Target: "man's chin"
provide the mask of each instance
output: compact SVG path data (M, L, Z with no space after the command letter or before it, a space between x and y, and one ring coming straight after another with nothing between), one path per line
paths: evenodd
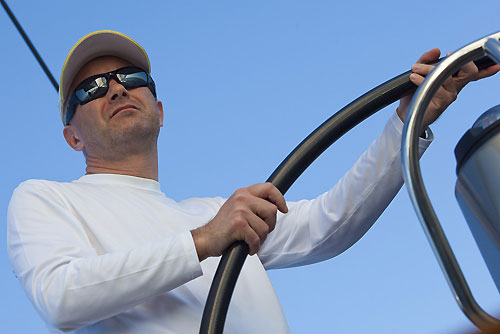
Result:
M139 118L133 117L129 117L113 124L109 129L108 135L111 139L114 145L118 145L126 147L131 145L136 147L138 143L139 146L144 145L144 147L150 147L152 142L156 142L160 128L158 122L150 119Z

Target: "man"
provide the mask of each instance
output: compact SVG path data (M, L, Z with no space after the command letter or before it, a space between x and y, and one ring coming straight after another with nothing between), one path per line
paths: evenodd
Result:
M403 120L411 97L405 97L381 134L339 182L328 192L311 201L287 202L272 184L257 184L237 191L227 200L220 198L197 198L176 202L166 197L160 190L158 179L157 137L163 122L162 102L156 99L156 87L151 77L148 56L140 46L125 35L110 31L100 31L85 36L70 51L61 73L60 108L66 142L75 150L83 152L87 163L86 175L70 183L36 180L25 181L14 192L8 211L8 245L10 261L28 296L52 332L73 331L80 333L197 333L210 283L218 263L218 256L234 241L243 240L249 245L250 255L243 268L231 302L225 328L227 333L285 333L289 331L279 303L265 270L308 264L330 258L344 251L365 233L387 206L402 185L399 147ZM438 92L426 114L425 127L432 123L456 97L458 93L468 82L492 75L499 70L498 65L479 72L473 64L468 64L454 77L449 79ZM412 81L418 85L433 67L422 63L439 58L439 50L433 49L423 55L413 67ZM429 144L432 135L428 129L420 143L421 154Z

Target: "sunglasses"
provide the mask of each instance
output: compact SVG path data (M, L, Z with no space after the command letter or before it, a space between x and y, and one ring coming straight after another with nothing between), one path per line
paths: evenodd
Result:
M74 92L69 100L66 114L65 125L68 125L75 112L76 106L79 105L83 105L99 98L104 97L107 93L109 88L110 80L114 79L127 89L130 89L142 87L148 87L155 98L156 98L156 93L155 84L151 76L141 68L128 66L130 67L123 67L111 72L96 75L89 77L84 80L75 88Z

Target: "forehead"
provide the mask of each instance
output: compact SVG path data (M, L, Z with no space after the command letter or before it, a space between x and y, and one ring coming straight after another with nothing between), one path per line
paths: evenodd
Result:
M85 64L79 71L72 82L70 92L78 84L85 79L89 77L97 74L106 73L117 69L123 67L132 65L130 63L120 58L112 56L102 56L94 59Z

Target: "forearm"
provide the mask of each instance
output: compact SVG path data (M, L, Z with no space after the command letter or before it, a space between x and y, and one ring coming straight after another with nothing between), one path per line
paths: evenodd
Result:
M57 328L68 330L89 325L127 310L146 301L147 299L175 288L201 275L201 270L198 263L192 263L197 260L185 255L190 252L190 234L186 234L151 243L134 249L87 258L55 258L38 273L33 275L30 283L26 282L27 286L32 285L33 300L40 313Z
M356 242L371 227L400 189L403 183L400 150L402 124L396 115L393 115L382 133L361 156L354 165L330 191L311 201L303 201L289 204L290 210L288 214L280 216L279 221L274 232L270 234L259 253L261 259L267 268L275 268L302 265L321 261L339 254ZM430 142L421 140L420 152L421 155Z

